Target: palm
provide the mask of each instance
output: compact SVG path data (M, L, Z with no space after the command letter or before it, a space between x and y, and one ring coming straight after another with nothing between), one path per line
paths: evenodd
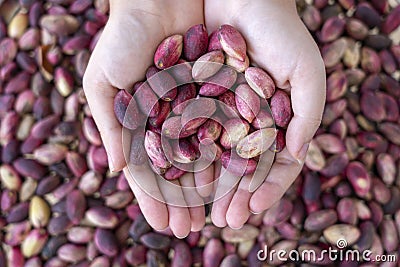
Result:
M287 133L287 149L279 154L264 183L252 195L247 189L252 177L233 177L229 174L220 177L215 193L217 201L213 204L212 219L217 226L229 225L236 228L242 226L249 216L250 211L260 212L268 208L281 197L300 171L303 159L298 150L310 140L319 124L321 118L325 94L324 90L325 86L324 67L316 46L295 14L294 1L268 0L237 1L230 0L234 5L221 0L205 0L205 10L202 1L191 1L183 5L181 1L112 1L110 19L91 57L83 82L85 91L93 116L100 131L109 158L110 168L114 171L118 171L125 167L125 174L146 218L155 229L162 229L169 226L175 235L182 237L188 234L190 230L200 230L205 220L204 207L197 205L202 202L201 196L209 195L212 187L198 189L198 193L177 187L169 191L157 178L148 165L127 167L123 152L122 128L114 116L113 99L119 89L131 88L135 82L143 80L147 68L152 64L154 51L159 43L168 36L178 33L183 33L190 27L197 24L204 23L203 10L206 17L206 25L209 31L216 29L221 24L231 24L242 32L248 43L248 51L252 62L267 70L273 77L278 87L290 91L295 115L290 124ZM200 173L187 174L174 184L181 186L190 187L211 182L220 171L219 163ZM112 11L118 4L131 6L126 10ZM227 191L240 180L235 190ZM229 9L224 13L219 11Z
M222 24L230 24L237 28L245 37L248 48L248 54L253 64L261 67L269 72L275 81L277 87L288 91L291 95L294 117L290 123L286 134L287 148L277 155L274 163L263 184L252 194L247 190L252 177L243 177L237 186L236 191L232 190L222 198L214 203L212 214L213 222L220 226L228 225L234 228L241 227L247 220L250 215L250 210L258 213L270 207L279 200L300 172L305 155L300 155L299 150L305 144L309 142L318 126L322 115L325 92L324 66L317 47L296 14L295 5L289 1L276 1L277 5L270 1L247 1L238 1L236 5L229 6L227 12L218 12L227 4L222 1L210 1L205 1L205 15L208 29L213 30ZM220 181L224 187L224 181Z
M205 222L204 207L188 207L193 205L187 203L198 203L202 199L197 195L186 193L182 190L174 190L174 192L168 192L165 186L161 184L148 165L140 166L135 166L129 163L124 157L123 149L122 128L114 117L113 106L113 99L118 90L131 88L135 82L143 80L146 69L153 63L153 56L158 44L166 37L175 33L182 33L192 25L202 23L202 13L200 12L186 18L177 20L175 16L183 17L181 14L169 14L170 21L164 20L162 16L145 14L145 10L135 10L124 18L111 16L109 21L93 53L84 78L84 88L94 118L102 136L103 141L110 158L110 168L116 171L120 170L128 163L124 170L129 183L141 207L143 213L150 224L155 228L160 230L169 226L175 235L182 237L186 236L191 230L197 231L201 229ZM192 174L188 174L182 178L185 187L194 187L194 178ZM179 180L175 184L180 185Z

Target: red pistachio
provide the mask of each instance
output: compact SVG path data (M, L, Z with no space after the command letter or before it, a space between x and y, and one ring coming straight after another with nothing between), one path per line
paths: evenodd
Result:
M350 162L346 168L346 175L353 187L357 195L361 197L365 197L368 194L371 187L371 179L364 166L359 162Z
M185 58L189 61L193 61L197 59L207 51L208 43L208 34L206 29L204 25L201 24L193 26L187 30L183 38L183 54Z
M183 39L182 35L174 35L167 38L161 42L157 49L155 53L154 59L154 63L157 67L161 69L165 69L170 67L176 63L180 57L182 52L183 43Z

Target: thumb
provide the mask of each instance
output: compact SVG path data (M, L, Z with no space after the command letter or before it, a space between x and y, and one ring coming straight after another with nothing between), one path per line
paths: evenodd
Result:
M294 115L288 127L286 135L287 147L290 154L301 163L304 161L308 148L308 146L319 126L322 118L326 95L326 85L325 70L323 62L318 53L314 58L306 60L304 59L300 60L304 64L299 64L295 70L290 80L291 86L291 98Z
M104 76L99 74L93 75L93 70L89 65L83 79L83 86L90 109L94 120L100 132L104 146L108 155L109 166L111 171L119 171L123 169L126 163L123 153L122 142L122 128L114 114L114 98L118 91L118 90L109 84Z

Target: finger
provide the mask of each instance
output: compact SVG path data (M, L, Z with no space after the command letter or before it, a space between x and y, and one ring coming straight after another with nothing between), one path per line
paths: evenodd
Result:
M308 145L318 128L322 118L326 95L326 86L325 69L321 58L318 52L308 56L308 58L300 58L291 78L290 77L291 91L291 99L294 115L288 127L286 135L287 144L286 144L290 154L300 162L304 161L308 147Z
M241 177L233 174L229 172L222 168L221 171L221 176L219 177L213 204L211 212L211 218L214 224L219 227L224 227L227 225L226 216L227 211L230 203L234 195L236 186Z
M221 174L222 164L220 160L219 160L215 162L214 165L214 180L217 180L219 178Z
M272 165L275 157L275 152L273 152L269 150L265 151L260 157L259 162L258 161L256 172L252 175L251 182L250 180L248 191L250 192L254 192L264 181L271 168Z
M237 229L241 228L248 219L250 215L249 206L249 202L252 194L248 190L252 179L252 175L245 175L240 181L238 188L234 194L227 211L226 218L228 225L233 229Z
M191 231L196 232L200 231L204 226L205 224L205 210L204 206L199 206L197 207L190 207L189 210L191 222Z
M135 177L147 181L150 185L150 187L154 188L152 192L144 191L138 184L142 182L136 180L133 176L131 171L126 168L124 170L125 175L128 182L138 202L142 212L147 221L154 229L159 230L165 229L168 225L168 212L167 207L165 203L159 200L162 197L155 179L155 177L151 170L149 170L143 167L143 168L137 170ZM157 196L156 198L153 196Z
M250 200L249 206L252 213L259 213L269 208L283 196L286 191L297 177L301 170L302 166L297 160L292 157L286 148L281 152L276 154L276 160L271 169L266 179L262 185L254 192Z
M194 177L197 191L200 195L201 196L206 198L206 197L210 196L211 193L213 189L213 187L212 183L214 179L214 166L215 165L211 164L206 168L201 170L202 171L197 171L194 173ZM196 170L197 168L200 163L196 162L195 165L194 169Z
M171 229L175 236L179 238L183 238L187 236L190 232L191 226L190 214L182 191L181 186L178 180L171 181L167 181L162 178L158 180L159 188L166 202L169 215L169 225Z
M191 223L191 231L197 232L201 230L205 224L205 214L204 201L198 193L195 187L195 183L193 173L188 173L180 178L180 182L183 191L184 197L188 206L190 215Z
M111 171L119 171L126 165L122 150L122 127L114 115L114 107L113 109L114 98L118 90L111 86L102 74L93 75L89 65L89 67L83 80L83 86L88 103L93 117L101 135L103 143L109 158L109 164Z
M222 168L222 163L219 159L218 161L214 162L214 176L213 189L213 193L214 197L216 195L216 191L218 183L218 178L220 177Z

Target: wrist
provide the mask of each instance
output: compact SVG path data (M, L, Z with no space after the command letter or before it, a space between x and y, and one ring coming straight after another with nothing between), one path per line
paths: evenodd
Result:
M228 0L225 5L231 10L232 14L236 15L246 10L251 12L255 11L264 10L267 12L266 15L280 14L283 12L293 13L297 14L296 4L295 0L238 0Z
M197 24L204 23L204 11L203 1L162 0L110 0L110 20L119 23L124 23L133 19L144 22L149 23L149 21L153 23L152 25L157 25L163 29L165 35L171 35L177 33L183 33L190 27Z
M145 1L141 0L110 0L110 16L119 16L127 14L133 14L137 12L147 13L157 15L159 14L159 10L164 10L166 1L160 0L149 0Z

